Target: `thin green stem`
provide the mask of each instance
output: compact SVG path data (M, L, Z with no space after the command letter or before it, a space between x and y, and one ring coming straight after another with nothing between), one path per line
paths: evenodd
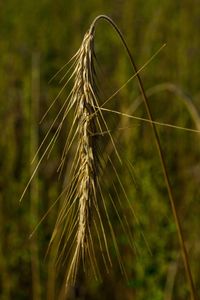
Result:
M37 126L39 110L40 92L40 59L38 53L33 53L32 58L32 81L31 79L32 89L31 105L30 116L30 157L31 159L37 149L38 145L38 137ZM31 263L32 278L33 300L40 300L41 298L40 272L39 253L38 240L36 235L30 241ZM37 174L32 181L30 187L30 211L32 219L32 226L38 218L38 210L39 188L39 180ZM38 156L33 164L31 166L30 171L31 175L33 173L38 160Z
M158 133L156 126L153 122L151 122L152 127L159 156L161 164L167 189L171 207L173 215L177 230L179 241L183 259L186 274L187 274L190 290L191 300L197 300L194 283L192 276L191 269L189 263L188 255L184 240L183 233L179 217L176 209L173 192L165 160ZM100 15L95 18L90 28L91 33L94 34L96 24L98 20L103 19L110 23L115 30L119 36L126 50L129 57L138 81L139 87L142 95L146 110L149 120L153 121L153 116L149 104L140 75L139 76L138 69L132 55L124 38L121 32L117 26L112 19L105 15Z

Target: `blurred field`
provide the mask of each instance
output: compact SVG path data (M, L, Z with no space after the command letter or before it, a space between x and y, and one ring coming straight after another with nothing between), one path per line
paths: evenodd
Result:
M45 157L20 205L19 200L26 185L45 148L59 125L59 120L55 122L49 137L31 166L30 163L69 92L67 87L41 124L41 119L60 90L59 78L49 81L54 75L72 56L78 48L86 31L97 14L106 14L112 17L124 34L138 66L142 67L151 56L166 42L166 46L141 73L155 121L200 130L200 6L198 0L185 0L181 1L163 0L86 1L50 0L31 1L8 0L0 2L0 124L1 128L0 153L0 299L5 300L42 299L57 300L64 267L58 272L52 262L55 254L52 250L45 256L60 204L56 204L39 227L30 240L29 235L60 194L67 180L69 157L62 177L59 180L57 170L66 138L66 133L72 124L69 117L48 159ZM117 234L120 250L128 276L128 282L122 275L113 250L113 267L107 275L102 268L102 278L100 282L80 272L76 289L70 299L163 300L189 300L189 290L181 256L179 244L161 168L150 124L105 113L111 128L115 129L113 135L122 158L134 167L131 176L127 166L115 163L139 223L132 218L121 194L123 208L134 236L135 251L130 250L127 240L114 213L110 211L112 222ZM199 235L200 195L200 134L162 126L157 126L175 197L176 205L182 226L192 271L198 294L200 294L200 239ZM96 30L95 46L99 69L99 84L104 96L102 103L128 80L133 74L130 63L118 39L108 25L102 22ZM146 113L140 95L136 80L133 80L108 103L108 108L132 114L138 117L146 118ZM112 188L113 174L105 171L106 190L114 196ZM118 123L123 125L124 130L117 130ZM135 185L131 178L134 174Z

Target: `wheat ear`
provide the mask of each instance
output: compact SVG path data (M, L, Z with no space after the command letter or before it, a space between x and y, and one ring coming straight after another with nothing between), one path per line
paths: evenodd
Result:
M93 31L90 29L85 35L80 48L75 57L75 64L73 74L74 82L67 107L66 107L63 120L71 109L74 108L73 123L65 145L59 169L62 170L64 165L67 154L76 139L76 149L68 177L71 178L65 193L63 202L60 209L54 231L53 232L50 244L54 243L58 253L57 262L62 264L67 261L67 271L65 277L65 285L67 288L69 284L74 284L76 280L77 270L82 262L84 270L86 269L85 263L89 261L96 277L98 272L91 230L92 224L95 229L98 237L103 234L103 241L107 254L108 259L111 263L110 259L106 237L99 210L97 199L98 176L99 168L99 161L97 145L98 136L103 132L102 125L107 126L103 117L97 99L97 90L95 80L93 37ZM94 215L98 218L98 222L101 226L97 226Z
M69 270L67 278L68 282L73 273L75 275L76 266L79 261L81 255L84 262L86 254L85 252L89 250L89 232L91 207L96 198L96 185L97 163L98 160L96 156L95 146L96 118L95 110L96 105L93 92L94 86L92 58L92 53L93 49L92 45L93 38L89 31L85 36L80 51L80 55L78 63L77 75L75 79L74 90L74 97L77 103L75 112L78 123L77 129L79 142L77 151L80 166L77 178L77 195L79 199L78 211L78 224L76 244L75 250Z

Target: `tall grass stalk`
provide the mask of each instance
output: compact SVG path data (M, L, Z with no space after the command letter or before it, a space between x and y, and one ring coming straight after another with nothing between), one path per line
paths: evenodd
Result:
M32 89L30 111L30 157L32 158L36 152L38 147L38 128L37 126L39 118L39 112L40 90L40 59L38 53L33 53L32 58L32 73L31 84ZM41 300L40 272L40 266L38 252L39 251L38 246L38 242L37 235L34 235L30 241L31 265L32 278L33 294L33 300ZM38 175L37 173L32 181L30 187L30 207L31 223L32 229L38 222L38 211L39 189L39 182ZM31 165L30 175L33 173L38 161L36 156L36 160Z
M64 85L61 91L62 92L68 83L73 80L73 87L42 143L41 147L58 118L63 114L63 117L58 128L52 138L41 158L36 164L34 171L22 195L21 200L45 155L50 152L58 137L65 120L72 108L74 112L72 125L66 141L60 165L58 169L61 173L64 168L67 155L71 149L74 154L68 176L70 179L61 195L52 207L57 203L60 198L64 199L60 208L54 230L50 242L50 246L55 247L55 254L57 252L56 263L61 266L67 264L67 269L64 275L65 280L65 284L64 288L61 292L60 298L65 298L70 284L75 284L78 271L82 265L84 271L87 270L88 261L96 278L100 275L94 247L94 241L98 242L105 269L109 273L109 268L112 264L107 238L107 232L103 223L100 211L100 207L105 211L104 222L106 220L110 235L112 239L121 271L126 274L121 258L116 236L108 214L108 210L99 179L99 174L102 174L101 155L99 155L98 142L98 138L106 133L109 137L119 162L122 162L102 113L103 109L98 102L99 95L96 83L96 74L94 64L95 57L94 46L95 28L100 19L106 20L113 27L120 38L130 59L134 71L138 81L139 86L145 106L148 118L147 122L151 124L164 176L173 215L177 230L181 250L185 269L187 275L190 288L190 295L192 300L196 300L196 294L180 222L177 212L173 193L156 125L161 125L154 121L142 81L132 55L124 38L121 32L112 19L104 15L100 15L93 22L85 35L81 46L71 60L72 64L68 71L72 73ZM131 208L128 198L122 185L114 165L109 156L108 162L116 175L119 185L130 208ZM118 216L119 221L124 227L126 232L131 232L127 224ZM77 146L75 152L74 149L75 140ZM110 194L109 195L114 206L115 204ZM58 98L57 96L50 109ZM65 80L65 74L61 81Z
M144 102L146 110L148 117L151 122L152 129L154 134L156 144L164 176L167 189L171 207L173 215L177 230L179 241L183 259L186 274L188 279L190 290L190 295L192 300L196 300L196 295L195 288L190 267L189 262L187 251L184 240L183 233L179 217L176 210L175 201L167 168L165 160L160 141L158 133L156 126L153 121L153 118L149 104L141 78L138 72L138 70L132 55L124 38L121 32L115 23L109 17L104 15L99 15L93 22L92 27L94 28L99 19L104 19L113 26L120 38L127 52L134 70L136 74L139 86Z
M87 260L90 262L95 275L97 277L99 272L94 249L94 243L92 231L92 222L95 229L99 242L100 248L103 249L102 242L107 254L107 259L103 254L103 259L107 269L107 262L112 265L107 242L105 230L101 218L97 196L97 190L102 200L105 213L110 231L115 247L116 252L122 271L124 270L112 225L110 221L104 198L98 178L99 166L100 159L98 155L98 150L96 138L100 132L103 135L102 123L109 134L109 131L104 119L98 103L98 92L95 80L94 55L94 44L95 29L99 20L104 19L114 28L121 40L130 59L134 71L136 75L145 106L148 118L151 124L164 176L169 198L174 219L176 226L185 269L187 275L190 288L190 295L192 300L196 300L196 294L181 226L175 205L174 197L159 137L144 88L142 81L132 55L124 38L121 32L115 23L108 16L100 15L94 20L84 38L81 46L73 58L74 60L72 66L74 70L68 81L64 86L74 77L74 84L71 92L68 98L69 102L63 106L64 116L59 127L57 132L51 141L53 145L57 138L63 123L70 110L74 107L74 120L65 145L59 170L63 170L67 153L72 146L76 137L78 140L78 144L71 168L70 174L72 179L67 190L64 203L60 210L50 243L51 246L56 240L56 246L58 250L58 254L57 263L69 260L65 280L65 288L61 295L62 299L68 290L70 283L75 283L78 270L81 262L85 271ZM95 211L100 225L98 228L94 215ZM117 150L110 134L111 139L117 155L120 160ZM57 242L58 232L60 237L58 244ZM103 239L101 243L101 235ZM114 166L111 161L114 170Z

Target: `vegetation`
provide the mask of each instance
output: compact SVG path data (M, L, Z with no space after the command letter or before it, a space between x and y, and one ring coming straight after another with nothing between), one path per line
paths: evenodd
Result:
M91 1L67 3L63 0L54 3L47 0L42 0L38 3L8 1L1 5L1 63L0 73L1 105L0 112L2 131L1 145L0 208L1 237L0 246L0 299L64 299L67 291L69 299L169 299L194 299L198 297L200 287L198 281L200 270L198 262L200 257L199 242L199 146L199 70L198 65L200 40L198 32L200 9L195 1L183 1L181 6L172 1L116 1L110 7L106 1ZM125 38L139 68L145 65L139 73L140 90L137 85L135 64L132 60L134 72L117 36L108 24L101 22L101 26L95 27L95 44L89 33L83 37L95 16L103 12L111 16L122 29ZM166 47L147 64L145 64L165 42ZM195 288L186 281L191 268ZM181 241L184 259L182 260L179 240ZM146 103L146 109L140 94L141 89ZM68 285L66 290L66 282L75 283L75 287ZM64 64L76 53L68 65ZM175 222L170 207L170 196ZM24 200L19 204L21 194ZM156 123L149 122L152 118Z

